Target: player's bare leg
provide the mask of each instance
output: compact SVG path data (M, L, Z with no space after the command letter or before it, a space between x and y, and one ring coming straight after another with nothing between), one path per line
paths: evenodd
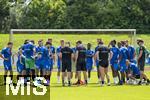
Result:
M101 79L101 75L99 67L97 67L97 71L98 83L100 83Z
M104 68L102 67L99 68L101 75L101 86L105 85L104 84L104 80L105 76Z
M62 85L65 86L65 72L62 72Z
M60 70L58 68L57 77L58 83L60 83Z
M77 71L78 80L77 85L79 85L81 81L81 71Z
M87 84L87 75L86 71L83 71L84 81L85 79L85 84Z
M150 84L150 80L148 78L144 73L144 71L140 71L140 80L139 85L143 84L142 83L142 79L146 79L147 80L147 84Z
M108 74L108 68L104 68L105 76L106 74L107 82L108 86L110 86L110 78Z
M71 73L73 72L67 72L68 74L68 86L71 86Z

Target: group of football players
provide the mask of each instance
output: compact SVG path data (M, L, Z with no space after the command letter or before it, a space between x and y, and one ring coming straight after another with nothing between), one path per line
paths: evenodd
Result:
M12 42L8 42L7 47L3 48L0 54L1 58L5 60L3 61L4 67L4 84L6 84L6 77L8 76L8 72L10 72L9 76L10 76L12 80L13 78L12 64L14 64L14 56L17 56L16 68L18 73L17 77L18 81L20 77L24 77L27 79L30 77L33 81L38 77L44 77L46 80L46 85L50 85L50 78L53 70L53 66L57 61L57 78L59 83L62 78L62 84L64 87L66 84L66 80L68 80L68 86L75 85L83 85L83 84L87 85L90 80L91 74L92 69L93 71L93 66L95 65L97 69L97 75L99 82L103 87L105 83L105 76L107 80L107 85L110 85L110 78L108 74L108 71L109 65L111 66L112 74L114 80L114 84L117 85L122 85L126 83L130 83L142 85L144 81L148 85L150 82L148 78L144 72L146 53L146 49L144 46L144 42L142 39L138 39L137 42L138 46L139 47L135 48L130 45L129 44L127 40L122 41L118 42L115 40L110 41L109 45L105 45L102 39L97 39L97 46L94 51L93 49L92 51L92 44L88 43L86 48L80 40L76 42L76 46L72 49L71 44L69 41L60 40L60 45L55 51L55 47L53 46L52 39L48 39L45 45L42 39L38 41L38 45L35 45L35 44L34 40L25 40L23 45L19 48L17 53L12 53L13 44ZM75 72L75 77L77 81L77 82L73 84L71 82L71 78L72 80L74 74ZM82 71L84 77L84 81L81 80L81 73ZM62 77L61 79L60 77L60 73L62 73ZM73 68L75 68L74 70L73 72Z

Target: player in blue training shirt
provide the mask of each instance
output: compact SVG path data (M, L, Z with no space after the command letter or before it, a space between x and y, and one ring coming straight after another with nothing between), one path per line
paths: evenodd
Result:
M19 78L24 76L25 74L26 76L26 70L25 63L25 59L23 58L22 49L20 47L18 53L17 51L17 56L18 58L16 63L18 75L17 76L17 80L19 80Z
M30 79L29 80L30 74L32 76L32 80L36 79L35 78L35 61L34 56L35 50L34 41L32 40L28 42L22 46L22 50L24 55L25 61L26 73L29 81Z
M136 54L134 47L130 46L128 42L128 40L124 41L126 42L126 46L128 50L129 55L128 53L129 57L129 61L136 64L135 56Z
M12 60L11 59L12 55L12 51L13 43L12 42L8 42L7 45L7 47L3 48L0 54L0 56L4 61L3 60L4 67L4 71L5 69L4 74L4 85L6 85L6 78L8 74L9 71L10 73L9 77L10 75L12 81L13 78L13 74L12 67Z
M58 47L56 51L57 57L57 69L58 67L57 78L59 84L60 82L60 77L61 65L61 61L59 56L62 48L64 47L64 40L61 40L60 42L60 46Z
M112 47L110 49L110 63L112 70L112 75L114 79L114 84L118 84L120 80L120 76L118 70L119 72L119 65L118 64L120 51L119 50L116 46L116 40L112 40L110 43L110 44ZM119 81L118 82L118 80L119 80Z
M53 67L54 63L55 65L55 48L52 44L52 39L50 37L47 42L49 43L50 47L48 48L50 52L51 56L50 54L51 57L50 58L51 68L52 71Z
M36 75L39 76L39 72L40 72L40 76L43 76L43 72L44 62L43 57L43 53L45 49L45 47L43 45L43 40L39 40L38 43L38 45L35 50L36 54L35 60L36 70Z
M93 65L93 61L94 51L91 50L91 44L89 43L87 44L86 57L86 66L88 73L88 81L90 81L91 73L91 72Z
M95 52L94 59L97 70L97 71L98 82L102 81L100 79L100 77L99 64L99 62L96 58L96 53L98 50L99 46L99 42L102 42L102 39L97 39L97 46L95 48Z
M125 45L125 41L121 41L121 45L122 45L120 49L119 63L120 65L121 79L121 84L125 83L125 77L127 69L126 62L127 59L128 61L128 53L129 55L128 50Z
M50 42L46 42L45 47L45 49L43 53L44 65L44 76L47 81L47 84L44 85L49 85L50 81L50 79L52 72L51 73L52 69L52 66L53 64L51 60L52 60L51 56L52 58L52 53L50 48L51 44Z
M138 81L135 79L140 79L140 74L141 76L140 70L135 63L133 63L128 60L126 62L127 67L128 65L128 70L129 74L128 75L130 79L131 80L135 80L132 82L136 82L133 84L135 84L139 83L135 81ZM143 79L147 80L147 84L146 82L147 85L150 84L150 80L148 79L146 75L144 75Z

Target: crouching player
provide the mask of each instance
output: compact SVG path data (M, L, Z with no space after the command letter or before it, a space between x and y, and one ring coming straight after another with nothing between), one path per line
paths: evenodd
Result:
M128 60L126 60L126 64L128 67L128 75L129 79L128 83L131 84L138 84L139 83L137 79L140 79L140 74L141 76L140 70L135 63L132 63ZM149 79L145 76L143 76L143 79L148 81L147 82L146 84L148 85L150 83Z
M67 70L68 82L68 86L71 86L71 77L72 63L73 55L73 51L70 47L70 43L68 42L66 42L65 45L65 47L61 49L60 57L62 61L62 85L65 86L65 80L64 80L66 75L65 74Z
M4 85L6 85L6 78L8 74L9 71L10 73L9 77L10 75L12 81L13 78L13 74L12 67L12 59L11 61L12 55L12 51L13 43L12 42L8 42L7 45L7 47L2 49L1 54L0 52L0 56L4 61L3 60L4 67L4 71L5 69L4 74Z
M93 65L93 61L94 51L91 50L91 44L89 42L87 45L86 58L86 66L88 73L88 83L90 80L92 67Z

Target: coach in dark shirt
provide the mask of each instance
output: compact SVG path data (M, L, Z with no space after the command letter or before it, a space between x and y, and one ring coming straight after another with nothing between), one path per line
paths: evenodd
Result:
M146 76L147 84L149 84L150 82L148 78L144 72L145 62L145 58L146 52L145 54L146 50L144 46L144 41L142 40L138 40L137 44L139 45L139 55L137 59L138 66L140 70L140 74L141 72L140 77L139 85L143 84L142 83L142 79L145 77L143 76Z
M86 67L86 48L83 46L82 41L79 41L77 42L78 44L76 55L76 68L78 76L78 80L77 84L79 85L81 81L81 71L82 71L84 76L85 84L87 84L87 80Z
M65 47L61 49L60 57L62 61L62 83L64 87L65 85L64 80L66 70L68 74L68 86L71 86L71 81L70 83L71 77L72 65L73 51L70 47L70 43L68 42L66 42L65 45Z
M96 53L96 56L99 62L99 66L101 66L99 68L101 75L100 74L101 78L102 82L101 80L101 86L105 85L104 84L104 78L106 74L106 76L108 81L108 85L110 85L110 80L108 74L109 59L110 49L108 47L103 45L103 42L99 42L99 47Z

